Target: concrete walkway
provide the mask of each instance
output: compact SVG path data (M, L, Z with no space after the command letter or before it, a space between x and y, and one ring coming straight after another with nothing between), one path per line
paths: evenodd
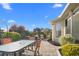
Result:
M46 41L42 41L41 43L40 52L40 56L58 56L58 52L56 46L53 45ZM34 52L30 51L25 51L27 52L26 55L27 57L27 55L30 56L34 56Z
M57 56L58 54L57 50L55 46L46 41L42 41L41 44L40 50L40 54L42 54L42 56Z

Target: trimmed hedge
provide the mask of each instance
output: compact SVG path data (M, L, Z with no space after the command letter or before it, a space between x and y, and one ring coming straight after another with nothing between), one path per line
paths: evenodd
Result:
M20 39L21 37L21 35L19 33L15 32L6 32L1 36L4 38L8 37L12 38L12 41L16 41Z
M60 53L64 56L79 56L79 45L77 44L67 44L63 46L62 47Z
M71 36L73 35L67 34L65 36L61 36L59 40L61 46L62 45L75 43L75 41L74 37Z

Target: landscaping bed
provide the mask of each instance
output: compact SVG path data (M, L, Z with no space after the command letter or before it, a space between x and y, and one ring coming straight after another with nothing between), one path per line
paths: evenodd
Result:
M79 44L67 44L63 46L61 47L63 48L58 49L60 54L62 55L60 56L79 56Z
M79 44L77 42L76 44L76 39L71 35L69 34L64 35L66 36L61 36L59 40L61 46L60 47L62 48L58 48L58 50L61 56L79 56Z
M7 44L12 42L17 41L21 39L21 35L19 33L15 32L5 32L1 35L0 40L0 45Z

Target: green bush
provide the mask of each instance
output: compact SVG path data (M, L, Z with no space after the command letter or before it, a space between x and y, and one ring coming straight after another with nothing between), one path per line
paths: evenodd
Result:
M63 56L79 56L79 45L77 44L68 44L64 45L61 49L61 51L60 51Z
M61 45L69 44L72 43L70 44L75 43L75 41L74 37L71 36L73 35L67 34L65 36L61 36L59 40L61 41L59 41Z
M3 38L8 37L12 38L12 41L16 41L20 39L21 37L21 35L19 33L15 32L5 32L2 36Z

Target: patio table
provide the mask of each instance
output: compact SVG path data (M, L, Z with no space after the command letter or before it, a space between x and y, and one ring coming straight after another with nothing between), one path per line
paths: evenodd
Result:
M14 57L16 55L16 51L17 52L23 51L22 50L35 42L34 40L22 40L14 42L8 44L2 45L0 45L0 52L2 52L2 55L7 54L13 53Z

